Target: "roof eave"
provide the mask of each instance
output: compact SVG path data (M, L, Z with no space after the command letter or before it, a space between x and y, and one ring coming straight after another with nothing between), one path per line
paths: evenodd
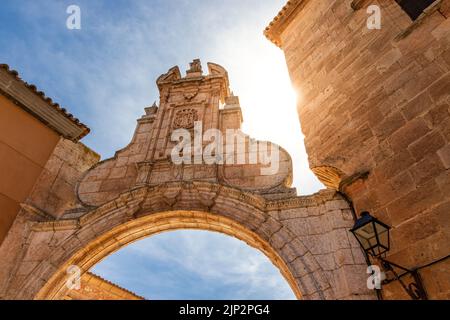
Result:
M78 141L88 134L90 130L86 125L82 123L65 109L60 107L59 104L53 102L51 98L47 97L44 92L38 91L35 85L29 84L21 79L17 71L11 70L7 64L0 64L0 93L50 128L62 136L73 141Z
M308 0L289 0L285 5L264 30L264 34L268 40L269 40L277 46L281 48L282 45L281 36L282 33L293 19L295 16Z

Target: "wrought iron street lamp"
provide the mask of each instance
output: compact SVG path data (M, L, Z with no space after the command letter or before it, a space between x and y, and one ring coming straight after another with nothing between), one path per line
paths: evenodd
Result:
M351 231L365 252L369 255L379 260L384 270L393 274L393 278L384 280L382 284L386 284L395 280L398 280L403 288L410 296L413 300L426 300L427 296L425 291L419 274L417 270L410 270L399 265L388 261L382 257L390 248L390 237L389 230L392 228L369 214L369 212L362 212L360 218L357 219ZM413 277L413 281L407 285L401 279L405 274L409 274ZM400 276L395 270L397 268L404 271Z
M356 222L353 228L350 230L354 235L364 250L364 251L374 257L378 257L389 250L390 245L390 241L389 234L390 227L369 214L369 212L362 212L360 218Z

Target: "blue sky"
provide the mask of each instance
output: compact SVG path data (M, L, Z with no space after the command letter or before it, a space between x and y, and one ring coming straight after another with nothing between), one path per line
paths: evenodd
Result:
M183 230L164 233L139 241L125 248L110 256L95 267L94 272L126 288L132 288L135 293L152 300L173 299L295 299L293 292L276 267L262 254L237 239L208 231Z
M143 113L144 107L151 105L159 96L155 83L157 77L176 64L184 71L194 58L200 58L205 66L208 61L219 63L228 70L232 89L240 98L244 119L243 130L258 139L274 141L289 151L294 161L294 184L300 194L311 194L323 187L309 170L295 105L296 96L291 86L282 51L263 37L263 29L285 4L285 0L88 0L2 0L0 8L0 63L6 63L20 72L23 79L36 85L91 128L91 134L82 141L105 158L111 157L115 151L127 145L132 136L137 120ZM238 241L222 235L177 232L150 238L122 250L102 263L96 270L102 275L130 289L156 298L197 297L210 293L212 298L222 298L239 292L239 298L288 298L284 289L274 290L273 284L282 279L278 272L274 273L269 261L258 252ZM218 248L230 248L236 255L227 262L235 267L225 267L208 260L207 266L224 275L216 278L203 278L178 264L173 258L165 258L167 253L178 257L182 251L192 259L199 259L197 247L214 245ZM138 281L142 274L170 278L172 283L179 283L178 292L164 286L164 282L152 281L152 290L144 292ZM74 4L81 8L81 30L66 29L67 7ZM256 260L254 268L242 268L240 276L227 272ZM250 280L261 276L269 280L252 282L252 290L243 290ZM155 249L161 254L141 255L145 246ZM128 271L134 265L140 274L121 274L116 270ZM192 238L187 248L184 240Z

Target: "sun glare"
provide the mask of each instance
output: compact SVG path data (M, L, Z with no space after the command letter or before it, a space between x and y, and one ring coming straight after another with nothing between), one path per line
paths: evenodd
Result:
M282 52L277 48L273 48L268 44L263 43L257 51L258 45L254 44L256 55L240 56L239 62L230 63L230 82L235 94L239 95L244 119L242 127L244 132L259 140L267 140L278 144L289 152L292 158L293 164L293 187L296 187L299 194L311 194L323 188L323 186L314 175L309 168L297 111L298 99L301 99L301 93L296 91L292 86Z

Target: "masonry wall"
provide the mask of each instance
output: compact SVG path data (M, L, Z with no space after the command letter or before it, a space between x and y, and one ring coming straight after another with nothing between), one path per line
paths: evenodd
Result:
M58 137L59 140L41 169L35 180L34 186L30 187L27 198L21 202L22 205L11 225L9 232L0 245L2 265L0 272L0 299L3 299L2 287L14 278L14 268L21 267L24 273L32 272L33 265L29 263L20 266L20 260L30 232L33 222L49 219L65 219L83 214L83 210L74 191L77 182L89 168L99 161L100 156L79 142L77 143ZM49 244L52 240L48 242L42 241L30 254L37 256L48 254L52 249ZM18 278L23 277L19 274Z
M430 12L414 24L394 1L352 1L361 5L359 10L352 9L350 0L316 0L303 2L302 7L281 35L281 42L293 84L300 94L298 109L311 168L331 187L341 188L353 201L357 212L366 210L392 226L392 246L387 259L410 268L420 267L447 256L450 250L450 38L449 1L444 0L440 9ZM444 261L420 270L430 298L450 298L450 284L448 279L449 261ZM365 10L370 3L381 6L382 30L370 30L365 26L368 15ZM389 299L406 298L398 285L392 284L384 288L384 297Z
M59 140L59 135L34 117L15 105L4 96L0 95L0 244L2 243L16 216L20 209L20 204L25 201Z
M308 299L372 299L376 296L366 286L366 266L362 252L355 239L349 236L347 231L353 223L353 217L347 202L333 190L324 190L317 194L280 200L267 200L260 196L243 193L239 190L205 182L169 183L151 188L143 187L126 192L116 199L77 218L56 220L38 220L33 208L23 208L4 244L0 248L0 299L59 299L112 298L109 293L89 285L68 294L66 288L67 266L76 265L83 271L89 270L106 256L135 241L162 232L181 229L208 230L233 236L260 250L277 266L299 298ZM214 200L205 204L207 198Z
M44 167L41 174L26 201L27 204L32 206L48 215L58 219L65 214L71 215L83 210L82 206L75 192L78 181L83 177L87 170L96 164L100 160L100 156L80 142L76 143L66 139L61 138Z
M290 242L296 249L296 254L291 253L291 248L284 243L280 244L282 257L291 265L294 277L302 283L303 295L310 299L341 299L370 300L376 298L375 293L366 288L367 278L366 270L367 266L362 250L356 240L348 234L348 230L354 223L353 215L348 203L339 195L330 190L323 190L316 194L305 198L318 199L306 206L294 208L279 208L275 211L269 211L270 215L278 220L285 227L292 231L297 237ZM320 296L320 292L315 291L314 286L305 281L315 270L320 270L323 276L324 294ZM277 248L277 237L271 236L272 244ZM304 264L300 262L314 259L314 263L309 262ZM303 249L308 253L297 254Z

